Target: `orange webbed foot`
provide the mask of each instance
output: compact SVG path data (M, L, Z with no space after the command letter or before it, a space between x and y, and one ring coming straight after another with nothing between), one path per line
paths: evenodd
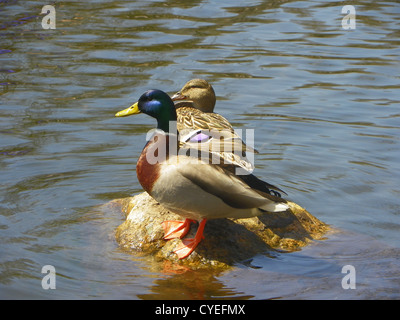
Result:
M203 219L200 223L198 229L194 238L191 238L182 240L182 242L174 251L177 255L179 259L183 259L190 255L194 250L203 238L203 233L206 222L206 219Z
M180 221L164 221L162 224L164 231L164 239L168 240L170 239L179 238L183 238L188 232L190 228L190 223L195 221L190 219L185 219L185 221L184 222Z
M186 239L182 240L182 242L174 251L175 255L176 253L179 259L183 259L190 255L194 250L197 246L200 241L196 241L195 237L190 239Z

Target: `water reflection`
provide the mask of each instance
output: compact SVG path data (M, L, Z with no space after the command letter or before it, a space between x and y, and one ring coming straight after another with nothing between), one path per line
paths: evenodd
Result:
M217 273L209 270L198 271L176 269L178 268L176 267L171 271L171 266L164 265L163 273L170 274L155 280L150 289L150 293L142 294L137 295L140 299L159 300L194 300L221 299L249 299L253 296L238 292L236 288L228 288L222 281L218 280L218 277L221 272Z

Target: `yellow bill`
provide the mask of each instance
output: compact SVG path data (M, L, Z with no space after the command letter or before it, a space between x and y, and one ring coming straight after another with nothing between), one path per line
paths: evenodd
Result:
M122 117L136 114L141 113L138 106L138 102L137 102L131 106L130 107L116 113L115 116L118 117Z

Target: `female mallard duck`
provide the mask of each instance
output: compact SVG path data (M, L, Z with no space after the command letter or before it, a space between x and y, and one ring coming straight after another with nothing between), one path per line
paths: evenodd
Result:
M215 107L216 99L215 93L213 88L206 80L200 79L192 79L185 84L180 91L176 93L171 97L175 104L177 111L177 126L179 131L180 131L186 128L195 129L205 129L228 130L235 132L228 120L219 114L213 112Z
M185 84L180 91L176 93L171 97L175 104L177 111L177 128L179 132L187 128L194 129L223 130L228 130L234 133L234 129L227 119L221 115L214 112L216 100L215 92L213 88L206 80L200 79L192 79ZM253 153L256 150L250 149Z
M184 107L185 106L184 102L188 102L190 107L190 103L194 107L206 113L213 113L216 102L215 92L213 88L206 80L202 79L192 79L187 82L180 90L171 97L174 102L177 109L180 106ZM224 121L229 122L224 118L221 119ZM179 103L182 102L182 104Z
M201 221L194 239L184 239L174 252L182 259L188 256L196 247L203 237L203 232L207 219L228 218L247 218L260 215L265 212L273 212L284 211L289 208L285 200L270 191L273 189L280 190L250 174L241 176L235 174L235 164L211 164L205 156L198 159L196 154L186 152L184 145L178 141L177 132L170 131L170 122L178 119L173 101L165 92L158 90L149 90L143 94L133 106L129 108L129 114L145 113L157 119L157 129L152 137L145 146L137 162L136 170L138 179L143 188L157 201L169 210L185 218L185 222L175 221L167 221L163 223L165 234L164 239L183 238L188 231L193 220ZM203 141L206 134L194 130L190 141ZM115 116L126 116L128 111L124 110ZM187 148L193 148L192 144Z
M216 100L215 92L213 88L206 80L200 79L192 79L185 84L180 90L171 97L175 104L177 115L177 130L182 133L188 130L198 129L218 131L222 132L226 143L229 139L232 143L232 145L239 146L237 150L245 156L241 157L238 157L236 153L230 152L224 152L224 150L219 150L218 155L229 161L233 161L240 162L242 167L250 171L254 169L252 161L246 157L246 152L258 153L257 150L246 145L235 131L230 123L226 118L219 114L214 112Z

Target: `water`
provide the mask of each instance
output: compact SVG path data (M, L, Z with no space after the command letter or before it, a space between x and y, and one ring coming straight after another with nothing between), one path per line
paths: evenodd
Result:
M0 0L0 297L4 299L204 299L227 298L252 299L400 299L399 229L400 225L399 187L400 79L399 4L395 1L376 2L362 1L352 2L356 9L356 30L342 30L342 1L166 1L56 1L56 30L43 30L41 8L48 2ZM211 81L218 96L216 111L225 115L237 129L255 129L255 146L260 152L255 161L258 176L283 188L293 200L318 218L340 231L295 253L267 253L237 266L228 272L169 270L167 266L156 265L148 258L135 257L119 249L112 233L123 220L121 213L101 206L112 200L142 192L135 175L135 163L145 142L145 133L155 125L150 117L113 118L114 113L136 101L145 90L155 87L174 94L188 79L201 77ZM55 290L42 290L43 265L54 265L57 273ZM356 289L343 290L343 265L353 265L356 271Z

